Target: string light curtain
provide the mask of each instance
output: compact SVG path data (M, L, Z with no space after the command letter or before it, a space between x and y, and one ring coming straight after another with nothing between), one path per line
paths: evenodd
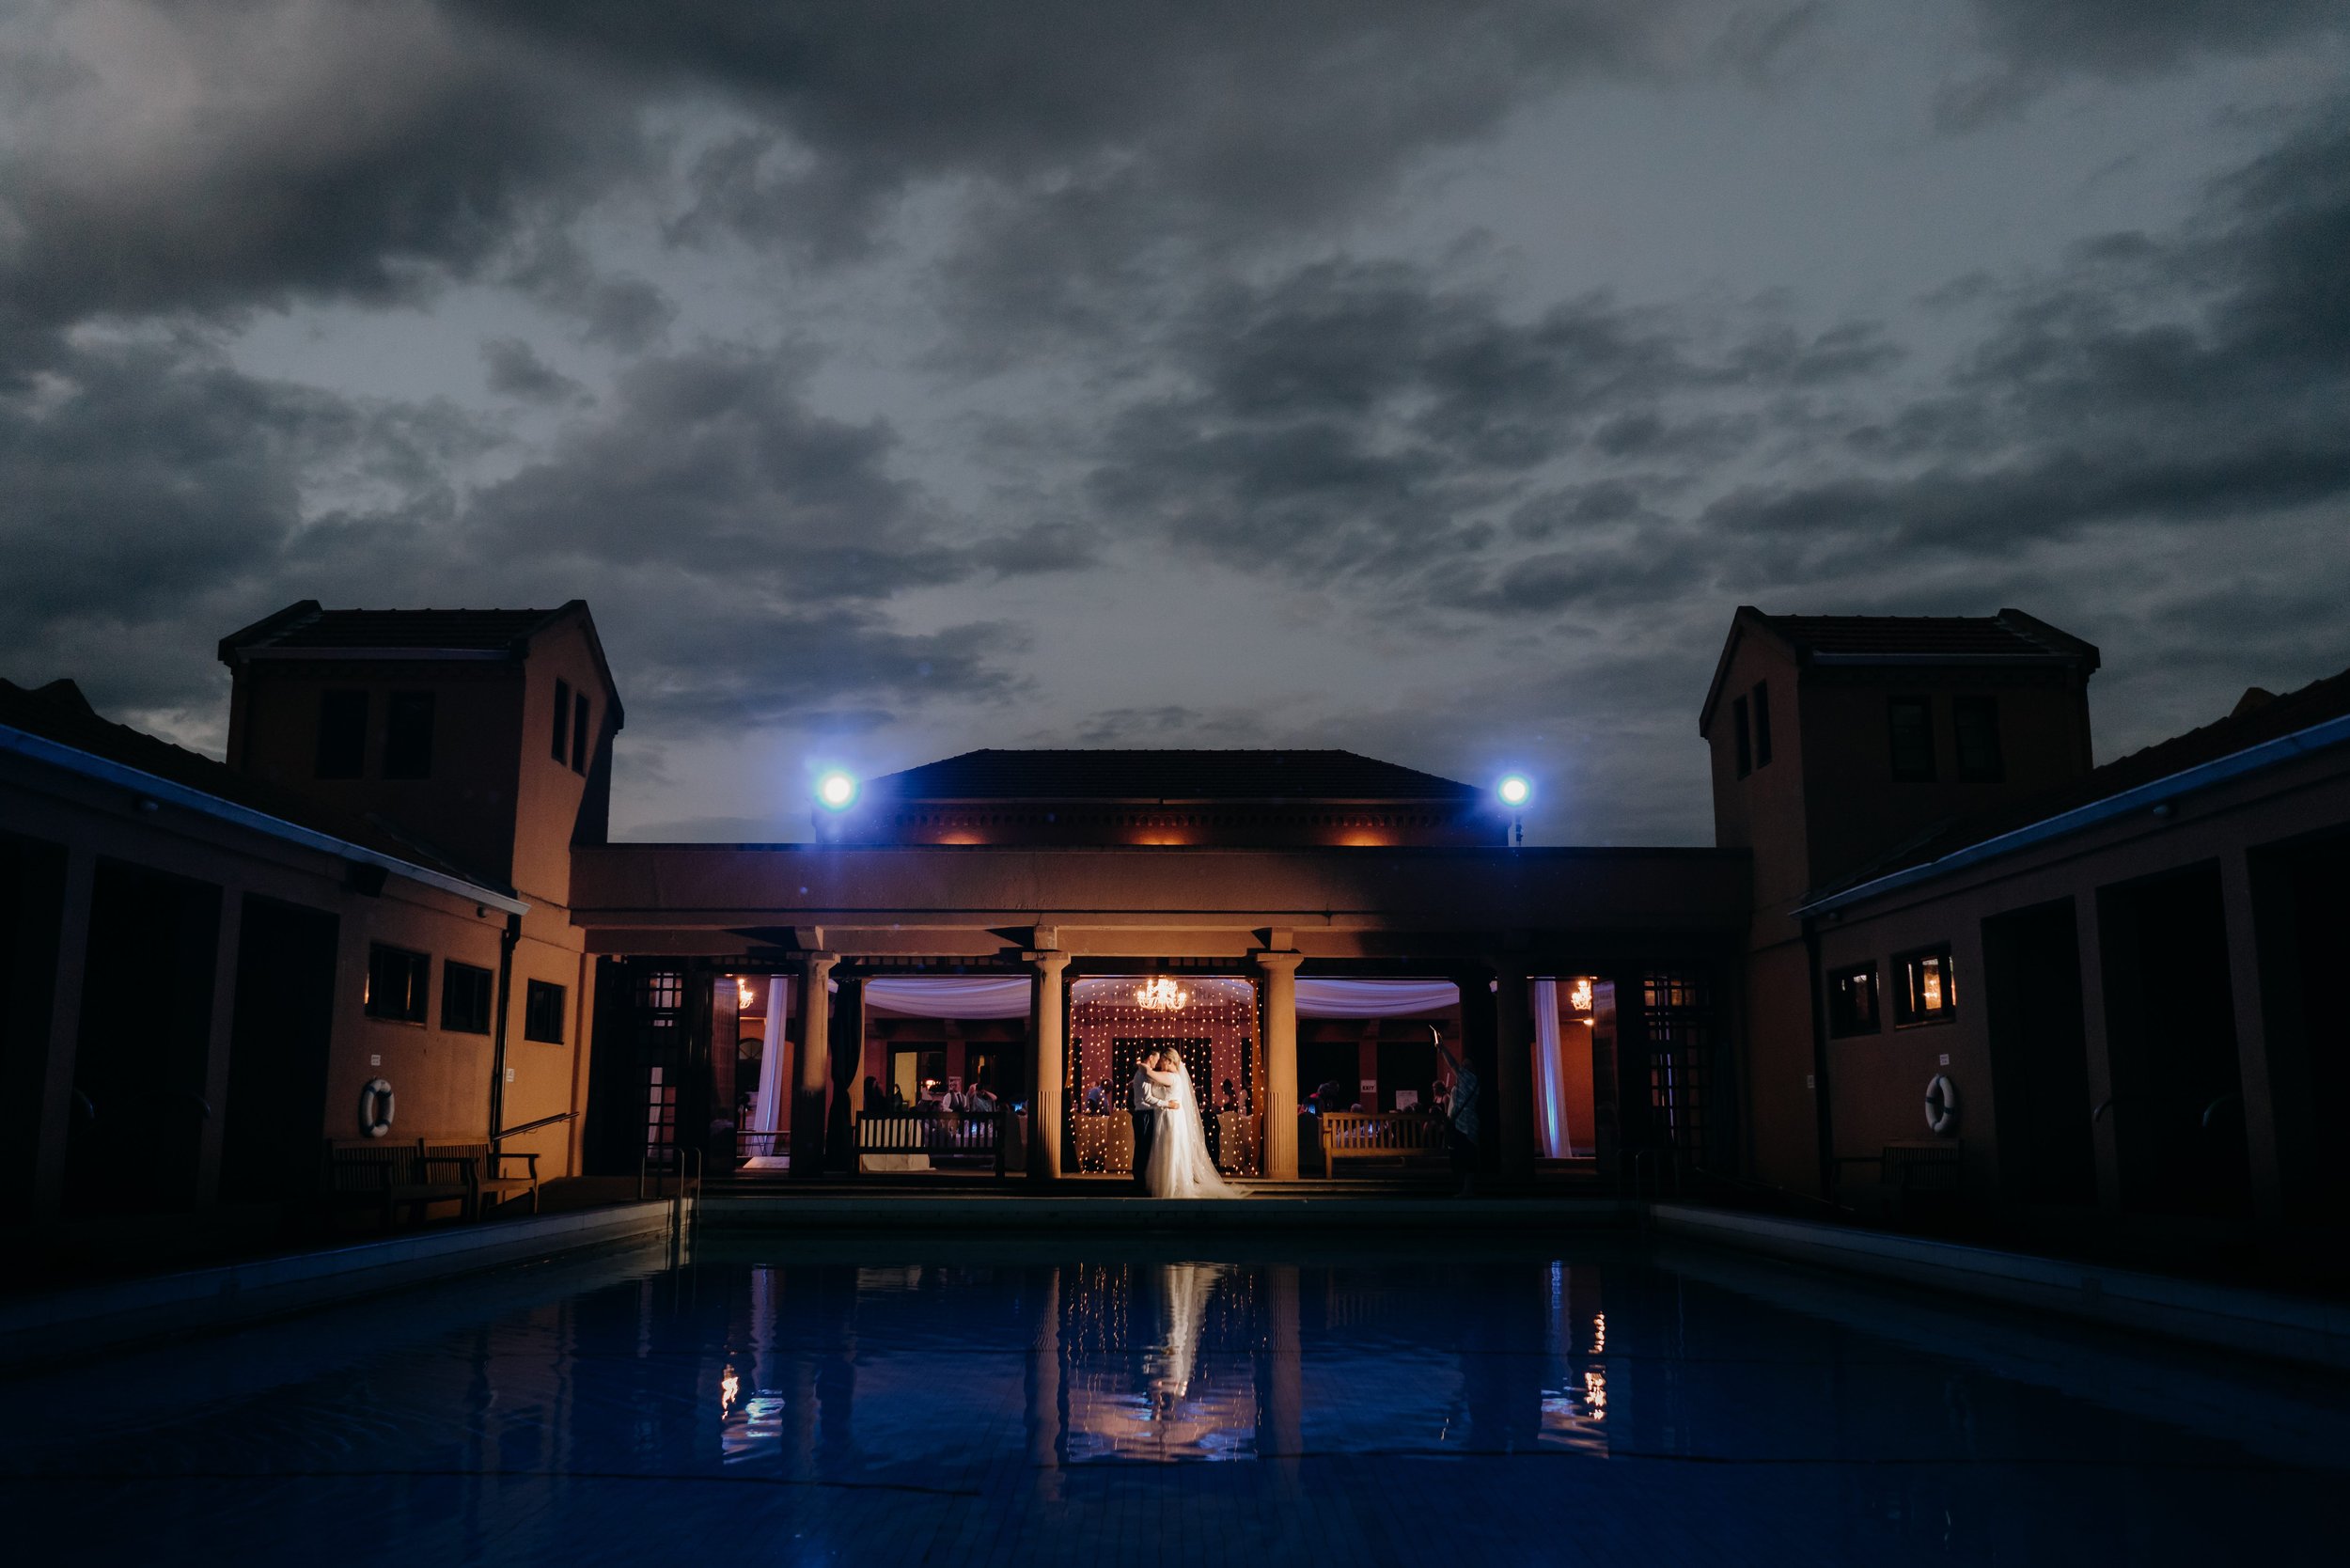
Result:
M1141 996L1153 976L1085 978L1072 987L1068 1048L1069 1121L1080 1172L1132 1174L1133 1138L1130 1102L1132 1074L1144 1043L1170 1044L1180 1051L1203 1102L1219 1167L1228 1174L1255 1175L1261 1168L1261 1142L1256 1124L1256 989L1247 979L1183 976L1180 986L1188 997L1179 1008L1147 1006ZM1217 1115L1228 1082L1239 1109Z
M785 1095L786 1023L789 1015L790 980L778 974L768 979L761 1058L757 1094L748 1131L755 1136L744 1139L744 1151L754 1168L783 1165L776 1150Z

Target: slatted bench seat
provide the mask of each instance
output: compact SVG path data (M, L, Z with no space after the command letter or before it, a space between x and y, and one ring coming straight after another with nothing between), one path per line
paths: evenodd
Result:
M1838 1167L1875 1167L1877 1179L1873 1185L1846 1190L1845 1197L1863 1211L1875 1211L1889 1218L1954 1201L1963 1189L1963 1142L1959 1138L1888 1142L1874 1155L1839 1156Z
M320 1200L329 1208L376 1207L387 1228L395 1224L403 1206L417 1216L431 1202L454 1200L472 1213L475 1197L461 1161L442 1161L428 1153L425 1138L411 1139L331 1139L325 1141L319 1192Z
M1376 1161L1405 1166L1446 1164L1449 1153L1446 1121L1441 1117L1417 1111L1395 1112L1324 1112L1316 1119L1321 1148L1328 1173L1336 1175L1338 1161Z
M458 1163L469 1190L466 1210L468 1217L478 1217L484 1198L502 1204L514 1195L527 1194L532 1214L540 1212L536 1152L502 1152L487 1141L426 1140L429 1159L439 1168L446 1168L450 1162ZM509 1161L524 1163L523 1174L508 1174Z

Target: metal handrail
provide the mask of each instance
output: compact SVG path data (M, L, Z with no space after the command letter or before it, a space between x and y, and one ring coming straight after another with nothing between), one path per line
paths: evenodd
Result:
M575 1112L568 1110L509 1128L492 1135L490 1141L494 1142L573 1120Z

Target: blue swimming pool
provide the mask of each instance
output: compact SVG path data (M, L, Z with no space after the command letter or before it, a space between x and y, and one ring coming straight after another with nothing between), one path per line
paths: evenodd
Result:
M677 1268L659 1257L604 1257L456 1282L261 1329L43 1371L1 1386L7 1531L26 1562L714 1563L2094 1563L2343 1560L2336 1497L2350 1468L2350 1414L2340 1387L1830 1280L1719 1253L1655 1251L1630 1238L1574 1238L1548 1247L1314 1245L987 1237L719 1247Z

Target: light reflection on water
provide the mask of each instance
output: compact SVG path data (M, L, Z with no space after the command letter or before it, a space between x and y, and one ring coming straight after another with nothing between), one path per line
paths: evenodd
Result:
M461 1282L226 1340L193 1343L10 1386L0 1467L16 1540L68 1520L76 1561L214 1561L232 1538L241 1562L311 1561L328 1539L341 1560L593 1564L676 1555L794 1561L1126 1560L1137 1528L1193 1539L1186 1562L1303 1555L1369 1562L1706 1560L1811 1562L2231 1560L2261 1536L2273 1560L2303 1560L2350 1450L2350 1421L2334 1391L2231 1378L2196 1355L2114 1351L2000 1317L1931 1313L1783 1272L1580 1242L1571 1254L1467 1248L1384 1256L1335 1248L1285 1259L1042 1240L1020 1243L795 1244L667 1270L627 1267Z

